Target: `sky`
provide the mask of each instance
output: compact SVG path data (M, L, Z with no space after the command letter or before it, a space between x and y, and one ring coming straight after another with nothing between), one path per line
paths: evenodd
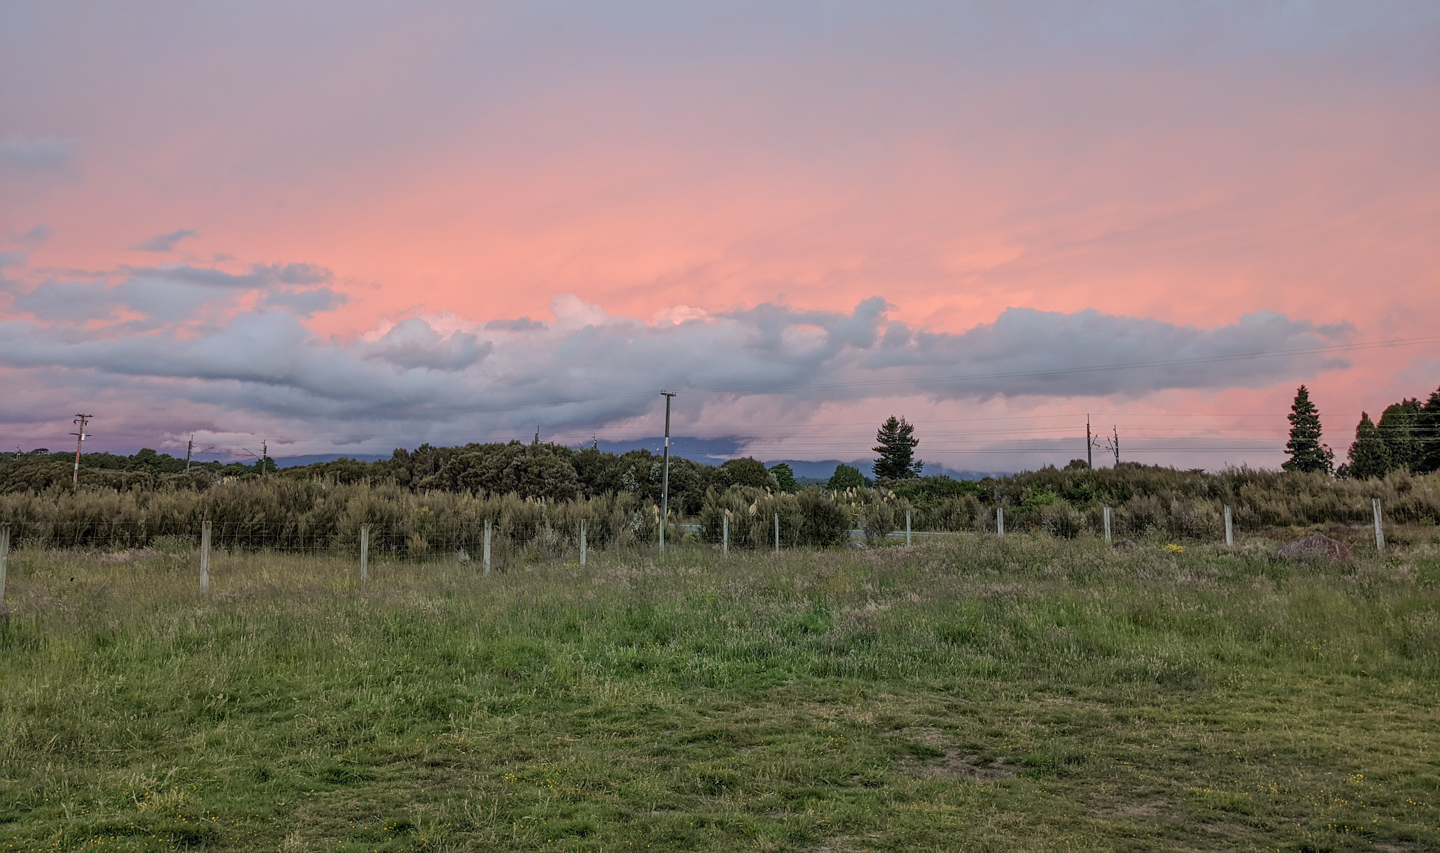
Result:
M1119 439L1122 459L1182 467L1279 466L1294 389L1305 383L1321 412L1326 441L1343 456L1360 414L1440 387L1440 3L1420 2L686 2L5 3L0 10L0 442L5 449L72 448L75 413L94 414L86 450L203 450L209 458L241 457L265 440L272 455L387 454L394 448L495 440L626 441L660 434L667 389L677 436L736 439L737 451L768 459L865 459L883 417L907 417L933 470L1016 471L1085 456L1085 422Z

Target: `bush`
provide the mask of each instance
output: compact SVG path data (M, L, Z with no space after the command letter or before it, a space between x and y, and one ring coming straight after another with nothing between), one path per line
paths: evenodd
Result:
M779 514L781 545L787 547L833 547L847 541L850 527L849 514L829 493L817 487L809 487L796 494L773 494L758 489L737 486L721 491L709 489L700 513L701 536L705 542L718 543L722 541L725 515L729 515L730 547L749 549L773 548L775 516Z

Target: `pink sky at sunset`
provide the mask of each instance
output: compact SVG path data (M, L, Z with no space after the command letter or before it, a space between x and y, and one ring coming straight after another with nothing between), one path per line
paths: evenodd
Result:
M917 423L921 457L954 470L1015 470L1082 456L1085 412L1144 461L1186 467L1280 463L1289 401L1303 381L1322 411L1328 443L1342 454L1360 414L1440 386L1440 8L1432 3L818 4L8 4L0 14L0 419L7 446L64 448L74 412L95 412L95 449L182 448L190 434L226 453L268 437L273 455L388 453L393 447L544 436L566 442L655 436L660 388L676 388L677 432L694 437L733 436L761 459L864 459L877 422L893 411ZM1249 352L1323 351L1241 360ZM1385 340L1400 346L1336 349Z

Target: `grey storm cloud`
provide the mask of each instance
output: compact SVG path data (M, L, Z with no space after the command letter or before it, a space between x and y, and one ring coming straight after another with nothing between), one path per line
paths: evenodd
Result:
M798 311L776 304L670 324L610 315L569 295L555 298L555 321L536 329L498 331L493 338L482 329L443 334L422 318L404 320L373 341L322 339L290 311L264 310L240 313L198 335L175 328L134 331L12 322L0 323L0 366L84 378L103 374L108 389L129 389L135 402L158 410L179 400L202 401L246 417L292 418L296 429L312 431L338 424L392 434L448 422L470 423L498 414L552 427L599 427L636 416L661 387L679 390L722 406L741 398L763 397L791 404L921 395L937 399L980 399L997 396L1143 395L1160 390L1264 386L1343 363L1324 352L1292 352L1332 346L1351 334L1346 327L1324 327L1272 313L1250 314L1229 325L1204 328L1084 311L1068 313L1012 308L992 322L955 334L910 329L887 319L884 299L865 299L851 313ZM48 299L80 302L57 285Z
M65 170L78 152L78 143L76 139L61 139L46 137L30 140L19 134L9 134L0 140L0 162L24 171L33 172L50 169Z
M998 395L1074 396L1147 393L1168 388L1258 387L1275 382L1277 366L1283 369L1296 360L1279 355L1256 355L1335 344L1354 332L1349 325L1318 327L1270 311L1242 316L1235 324L1209 329L1176 325L1153 319L1124 317L1087 309L1069 314L1026 308L1008 308L991 324L982 324L960 334L916 333L897 323L887 328L881 346L862 361L863 368L874 373L923 375L931 395L988 397Z
M171 252L176 244L184 239L198 236L194 230L188 229L182 229L170 233L157 235L131 247L133 250L140 251L162 253Z

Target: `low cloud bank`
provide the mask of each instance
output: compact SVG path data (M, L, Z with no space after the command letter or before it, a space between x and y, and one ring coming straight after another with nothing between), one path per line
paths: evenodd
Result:
M328 269L304 264L252 266L240 273L185 265L123 269L87 278L52 278L27 286L8 282L9 303L0 313L0 363L10 387L45 389L44 398L82 402L100 397L123 409L130 427L173 433L196 425L219 431L264 428L273 436L338 436L349 442L426 436L439 426L463 428L482 438L496 423L540 425L547 431L600 429L647 412L662 388L688 393L700 418L757 397L799 411L827 402L922 396L937 400L981 400L997 397L1142 396L1163 390L1262 387L1344 363L1331 354L1286 352L1332 346L1347 339L1352 330L1266 312L1247 315L1228 325L1203 328L1088 311L1065 313L1015 307L962 333L933 332L890 320L884 299L868 298L846 312L802 311L774 303L715 315L681 306L655 322L611 314L570 294L555 297L548 322L524 318L457 325L452 318L410 317L351 341L321 338L302 321L345 301ZM35 413L3 405L0 423L30 423Z

